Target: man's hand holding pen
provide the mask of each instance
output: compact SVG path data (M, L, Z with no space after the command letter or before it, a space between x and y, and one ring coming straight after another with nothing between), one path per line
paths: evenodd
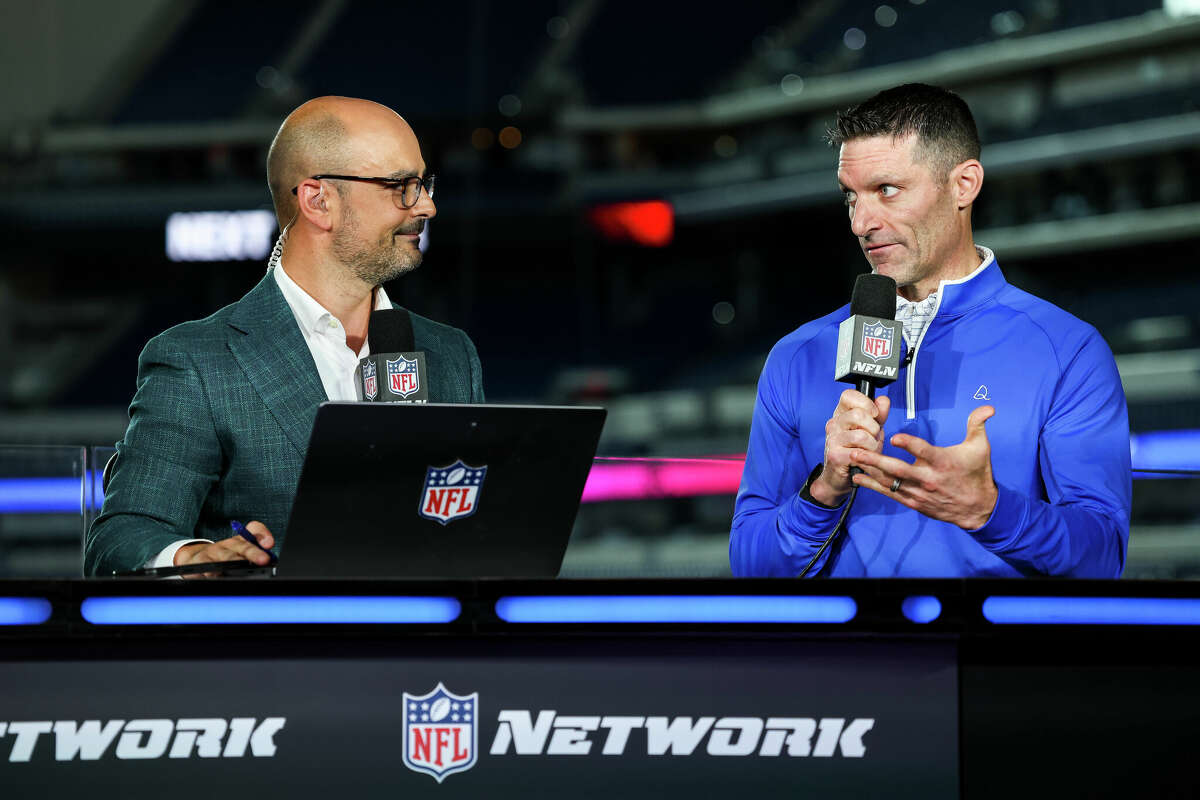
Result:
M235 521L230 524L236 534L226 539L208 543L197 543L186 545L175 554L174 566L183 566L189 564L246 560L256 565L267 566L275 562L275 556L268 550L276 544L273 535L265 525L257 521L252 521L243 526ZM219 577L221 573L208 572L189 575L186 577Z

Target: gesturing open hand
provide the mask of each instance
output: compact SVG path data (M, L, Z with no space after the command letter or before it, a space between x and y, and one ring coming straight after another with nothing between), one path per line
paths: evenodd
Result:
M868 449L855 449L850 452L851 462L865 471L852 479L855 484L873 490L931 518L952 523L966 530L973 530L983 526L990 517L996 503L997 493L990 462L990 447L984 425L995 413L995 408L984 405L973 410L968 418L966 436L960 444L941 448L909 434L895 434L891 439L892 444L911 453L916 458L912 464Z

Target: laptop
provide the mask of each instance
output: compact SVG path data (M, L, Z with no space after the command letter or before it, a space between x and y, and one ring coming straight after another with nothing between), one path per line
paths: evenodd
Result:
M559 572L606 415L604 408L509 405L356 403L326 402L319 407L275 574L285 577L555 577Z

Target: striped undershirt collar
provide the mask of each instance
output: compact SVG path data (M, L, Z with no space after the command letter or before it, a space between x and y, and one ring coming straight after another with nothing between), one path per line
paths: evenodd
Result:
M932 319L937 306L939 293L935 291L921 301L910 301L898 295L897 300L896 319L902 322L904 338L910 348L919 342L921 335ZM994 254L990 249L977 245L976 250L982 261L981 267L994 259Z

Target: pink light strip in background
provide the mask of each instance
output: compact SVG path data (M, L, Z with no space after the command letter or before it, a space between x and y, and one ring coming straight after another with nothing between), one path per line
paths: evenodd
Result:
M734 495L738 491L746 454L725 454L698 458L596 457L582 494L582 502L593 502L715 495ZM1200 473L1195 464L1196 453L1200 450L1200 429L1135 433L1131 438L1131 450L1135 463L1133 470L1135 479L1160 478L1198 478Z
M735 494L739 486L744 463L744 455L706 458L596 458L583 491L582 502L595 502L709 495Z

